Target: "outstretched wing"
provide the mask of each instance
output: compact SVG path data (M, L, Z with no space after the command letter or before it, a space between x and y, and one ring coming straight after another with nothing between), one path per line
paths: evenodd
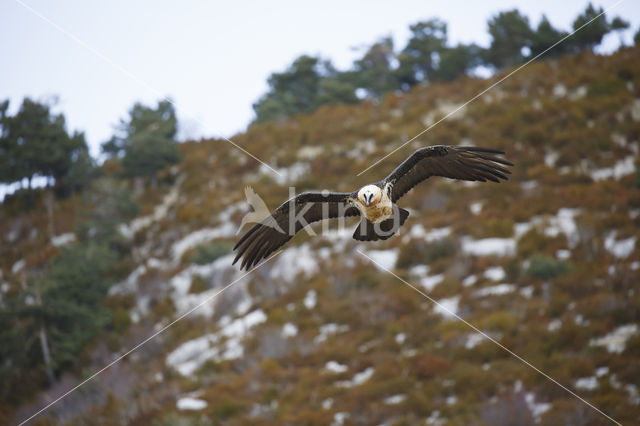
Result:
M334 193L306 192L300 194L284 203L276 209L265 219L251 228L238 242L233 249L238 251L233 263L242 258L241 268L251 269L250 268L282 246L306 225L325 219L360 215L359 210L348 201L355 195L350 193Z
M392 183L392 193L391 198L394 203L416 185L432 176L437 176L472 181L491 181L498 182L502 179L508 180L506 175L512 173L505 166L513 166L512 163L498 156L506 154L500 150L475 147L453 146L436 145L419 149L398 166L390 175L385 178L384 183Z

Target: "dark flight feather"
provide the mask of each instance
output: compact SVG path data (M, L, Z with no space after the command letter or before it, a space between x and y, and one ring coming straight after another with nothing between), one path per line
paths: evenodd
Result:
M238 250L233 264L242 258L241 269L249 269L263 259L267 257L291 239L295 233L299 232L303 228L297 220L293 232L289 233L290 213L291 206L295 205L296 216L299 212L306 210L302 216L306 222L310 224L326 218L348 217L361 215L356 207L348 205L348 199L356 195L352 193L335 193L305 192L285 202L260 223L256 224L236 243L234 250ZM323 208L327 210L327 214L323 217Z
M437 145L418 149L402 163L384 180L374 184L383 189L389 183L391 187L389 197L395 208L396 201L419 183L432 176L437 176L470 181L494 181L507 180L510 173L506 166L514 165L500 156L505 154L500 150L475 147ZM294 229L290 230L290 208L295 205L296 216L304 209L303 219L310 224L323 219L361 215L359 209L351 202L357 198L358 191L351 193L331 193L311 192L303 193L284 203L260 223L253 226L237 243L234 248L237 252L233 264L242 258L241 269L249 269L281 247L303 228L302 224L296 220ZM363 217L363 221L354 234L354 240L369 241L389 238L396 230L390 233L386 229L394 222L390 218L380 224L383 235L378 235L373 224ZM401 214L400 227L409 215L405 209L398 209Z
M470 181L488 181L498 182L502 179L508 180L507 175L511 173L505 166L513 166L512 163L498 156L505 153L500 150L475 147L451 146L438 145L422 148L417 150L394 170L383 182L393 184L391 199L394 203L417 184L432 176L437 176Z

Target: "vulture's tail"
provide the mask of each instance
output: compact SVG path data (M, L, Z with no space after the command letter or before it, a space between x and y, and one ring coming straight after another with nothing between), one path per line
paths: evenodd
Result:
M354 239L360 241L370 241L385 240L394 235L405 222L409 215L409 211L394 205L391 217L381 222L374 224L363 217L359 225L355 230L353 236Z

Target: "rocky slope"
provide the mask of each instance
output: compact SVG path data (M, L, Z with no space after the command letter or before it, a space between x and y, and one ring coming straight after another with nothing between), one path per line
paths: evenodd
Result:
M329 107L295 120L258 125L232 139L282 173L279 177L221 139L183 143L181 163L168 172L165 184L138 197L144 213L119 228L134 246L127 276L110 289L110 298L132 323L116 338L93 341L74 372L64 374L57 385L13 413L18 421L185 313L185 317L39 417L37 422L83 424L454 424L606 424L610 421L454 317L454 312L623 424L640 419L640 293L636 287L640 276L640 177L637 172L640 131L640 55L633 48L607 57L588 54L530 65L358 178L357 173L488 86L492 81L465 78L452 84L416 88L407 94L387 96L381 103ZM468 184L433 178L399 202L413 212L400 235L383 242L362 244L351 239L352 229L314 227L319 236L297 235L280 255L246 276L230 263L229 244L235 242L237 226L248 209L242 189L250 184L272 209L287 198L290 184L298 191L327 188L348 191L384 176L417 147L434 144L469 144L504 149L516 164L511 181L503 184ZM45 217L38 212L1 221L3 292L10 291L9 277L73 240L74 200L56 205L56 239L47 241ZM377 268L367 256L426 293L438 306L391 274ZM203 261L193 261L200 250L206 254Z

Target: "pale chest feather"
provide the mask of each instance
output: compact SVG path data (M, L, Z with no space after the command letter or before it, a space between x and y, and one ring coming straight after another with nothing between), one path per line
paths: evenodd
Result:
M358 206L363 215L372 223L377 223L381 222L386 219L392 215L392 202L386 194L383 194L381 199L378 203L368 206L358 203Z

